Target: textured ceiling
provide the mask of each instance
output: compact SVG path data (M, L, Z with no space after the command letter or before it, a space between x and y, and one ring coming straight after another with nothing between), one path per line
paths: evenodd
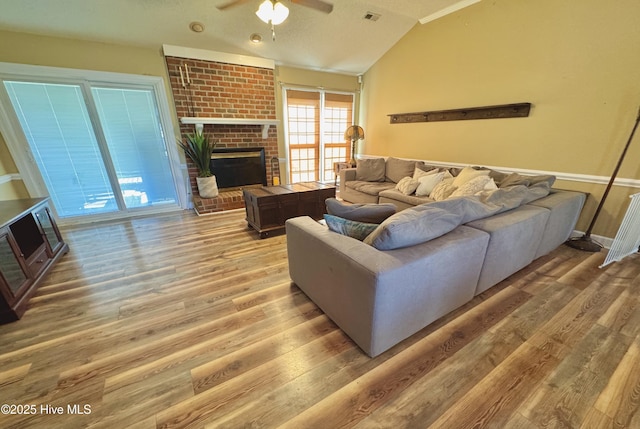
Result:
M0 29L120 44L159 48L165 44L262 57L275 60L277 64L354 74L363 73L421 19L457 4L464 5L478 0L327 0L334 4L333 12L326 14L283 0L290 10L289 18L276 28L276 42L272 41L270 26L259 20L254 13L261 0L250 0L240 5L221 11L215 8L228 0L0 0ZM195 21L203 23L206 31L194 34L188 25ZM264 39L260 45L248 41L251 33L260 33ZM375 23L363 18L369 11L381 15Z

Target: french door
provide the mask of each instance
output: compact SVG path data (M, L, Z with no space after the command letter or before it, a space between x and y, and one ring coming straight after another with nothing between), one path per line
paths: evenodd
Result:
M125 212L153 207L178 206L178 198L176 185L153 86L78 82L63 83L12 79L4 79L3 85L29 147L32 161L36 164L58 216L64 218L110 213Z
M333 181L334 177L333 166L334 162L346 162L350 152L350 142L344 140L344 132L353 122L354 93L337 93L321 91L312 91L293 89L285 89L286 142L288 147L289 165L289 178L291 183L306 181Z

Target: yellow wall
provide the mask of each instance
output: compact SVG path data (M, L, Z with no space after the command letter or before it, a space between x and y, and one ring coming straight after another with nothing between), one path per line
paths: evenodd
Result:
M637 21L640 11L640 2L633 0L606 2L587 0L560 2L553 0L486 0L425 25L418 24L374 65L364 76L363 115L367 138L360 147L368 155L391 155L400 157L609 177L634 123L640 102L640 28ZM513 103L530 102L534 105L529 118L523 118L390 125L388 114ZM637 187L613 191L593 233L613 237L627 205L627 195L640 191ZM577 227L585 230L605 186L560 180L558 187L592 192L588 205ZM637 135L618 177L640 179L640 135Z
M0 179L0 200L6 200L24 198L28 197L27 191L22 181L15 180L5 181ZM2 135L0 133L0 178L19 173L12 159Z

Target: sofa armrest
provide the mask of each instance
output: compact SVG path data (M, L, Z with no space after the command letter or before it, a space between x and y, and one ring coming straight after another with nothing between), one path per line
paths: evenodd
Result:
M347 181L355 181L356 179L356 169L354 168L349 168L341 170L340 171L339 173L340 181L339 187L341 192L344 190L344 187Z
M376 356L472 298L480 272L489 237L486 233L462 226L441 237L415 246L389 251L380 251L355 239L332 232L309 217L297 217L286 221L287 245L290 275L294 283L370 356Z

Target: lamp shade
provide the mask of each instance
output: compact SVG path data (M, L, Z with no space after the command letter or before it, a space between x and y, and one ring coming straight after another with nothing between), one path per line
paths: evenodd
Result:
M355 125L351 125L353 126L348 127L344 134L344 136L345 140L349 140L354 141L363 139L365 137L363 128L359 126Z

